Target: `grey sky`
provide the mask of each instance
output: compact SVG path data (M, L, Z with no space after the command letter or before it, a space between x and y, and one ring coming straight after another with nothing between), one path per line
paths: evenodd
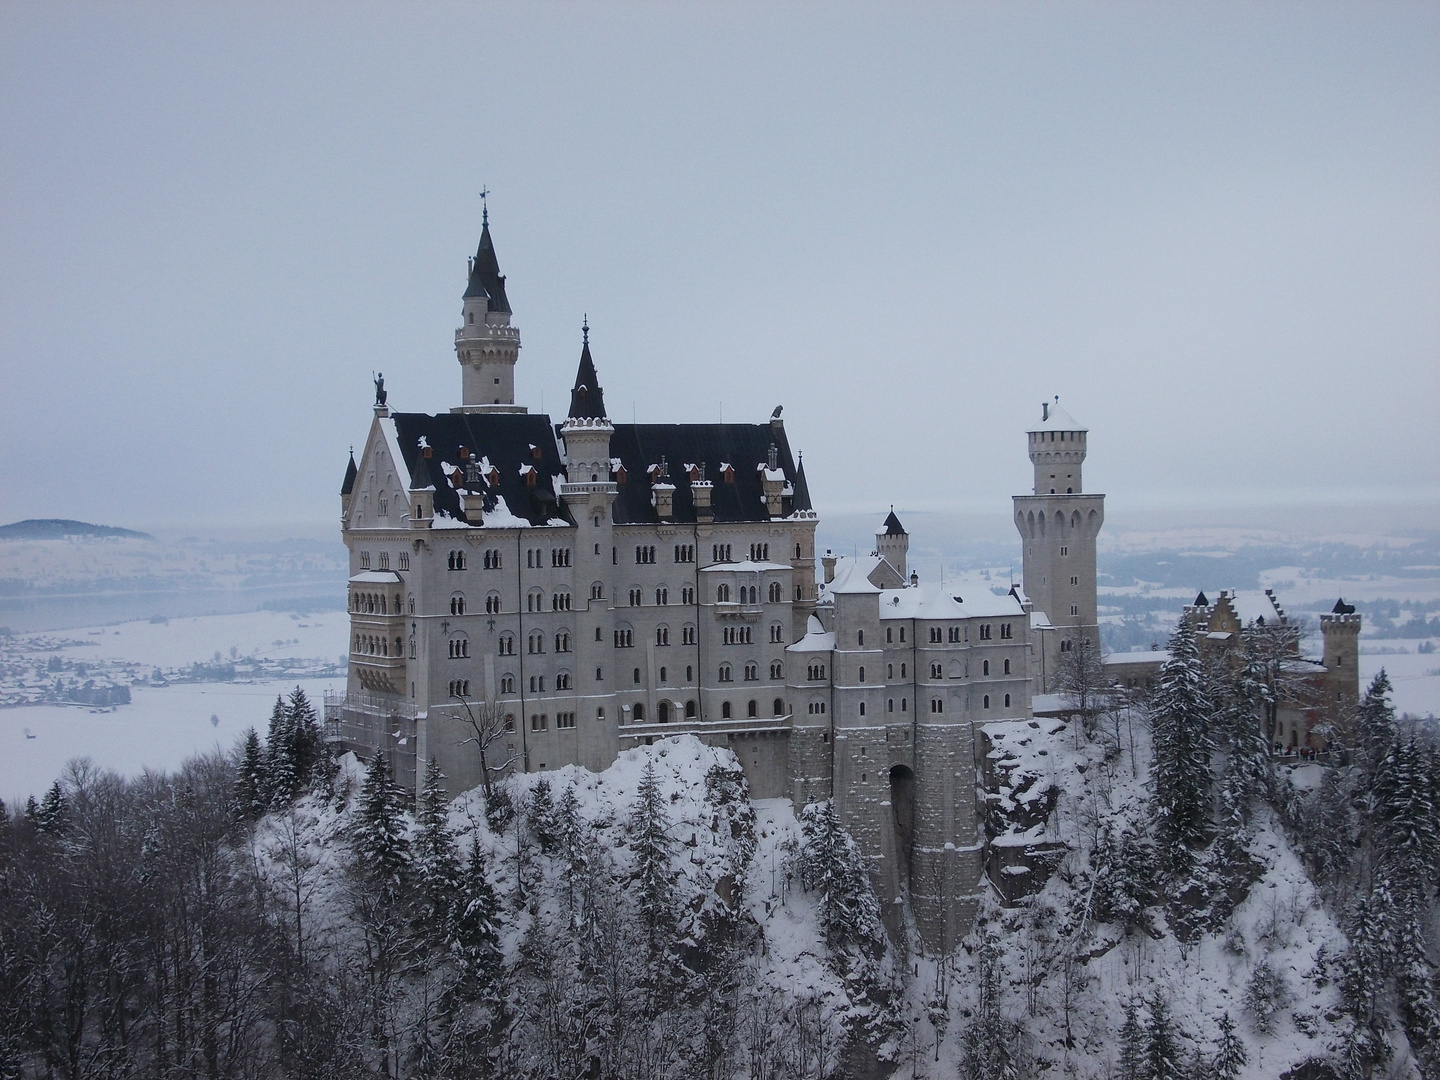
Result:
M459 374L451 343L487 183L495 241L524 343L516 392L533 409L563 410L586 313L611 415L663 421L763 418L780 402L820 508L1002 508L1028 480L1022 429L1050 393L1092 428L1088 486L1132 505L1440 497L1435 417L1440 361L1440 5L1041 5L831 6L475 5L82 5L9 3L0 8L0 362L4 392L0 517L65 516L145 528L239 519L296 522L335 517L347 446L365 435L373 369L383 370L397 408L439 411L459 402Z

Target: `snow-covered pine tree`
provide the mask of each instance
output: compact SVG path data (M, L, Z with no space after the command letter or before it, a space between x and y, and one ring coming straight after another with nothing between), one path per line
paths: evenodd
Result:
M1430 772L1430 755L1413 737L1408 740L1396 740L1377 771L1374 784L1380 869L1390 880L1391 889L1402 908L1423 903L1428 894L1436 865L1440 865L1440 809L1436 803L1436 780Z
M68 801L58 779L50 787L41 801L33 818L35 826L42 832L58 835L64 832L68 823L69 815Z
M558 844L557 827L555 819L555 808L552 789L549 780L543 776L536 780L526 807L531 833L543 854L553 854Z
M357 810L353 847L358 871L387 900L397 899L409 874L412 853L403 819L402 796L392 781L383 750L376 752L367 770Z
M722 763L717 761L707 772L705 780L705 799L711 810L711 828L717 835L730 836L727 852L727 870L738 882L742 882L757 845L755 830L755 811L749 797L749 789L743 771L737 762Z
M1346 929L1351 948L1344 958L1340 983L1341 993L1347 1009L1355 1019L1357 1029L1371 1029L1375 1024L1377 1003L1393 963L1395 948L1392 926L1395 904L1384 879L1377 881L1368 893L1361 893L1351 905Z
M1281 973L1270 963L1268 958L1262 958L1254 969L1246 987L1244 1003L1258 1033L1268 1034L1272 1031L1275 1016L1285 1005L1289 999L1289 989Z
M873 958L883 950L883 932L879 919L879 908L857 845L841 826L831 800L808 804L801 812L800 874L803 888L820 893L820 914L828 945L833 950L856 948Z
M235 788L235 797L239 812L244 821L257 821L267 809L265 761L257 731L252 727L247 731L237 768Z
M1226 770L1221 789L1221 798L1228 822L1235 828L1248 822L1253 800L1270 796L1272 778L1266 716L1273 697L1267 677L1268 668L1253 629L1241 633L1241 661L1227 681L1224 705L1220 719L1226 756Z
M630 845L636 856L636 903L652 955L669 955L674 946L675 917L672 860L673 842L668 833L669 823L655 771L654 760L647 761L640 781L630 823Z
M1189 621L1182 619L1169 641L1169 656L1162 666L1149 709L1153 736L1152 777L1160 832L1172 868L1179 869L1189 864L1189 849L1203 840L1210 781L1207 731L1210 707L1194 630Z
M1216 1080L1239 1080L1242 1070L1248 1059L1248 1054L1243 1043L1237 1035L1234 1022L1229 1016L1228 1012L1223 1012L1218 1024L1219 1033L1216 1039L1216 1053L1213 1063L1213 1074Z
M1186 1069L1178 1031L1167 1001L1158 991L1148 1001L1149 1018L1146 1028L1146 1067L1145 1080L1185 1080Z
M417 829L411 845L411 865L419 907L416 916L422 934L436 941L445 941L456 905L462 900L462 872L455 840L448 823L448 803L443 786L444 777L433 756L427 765L424 785L418 804L416 818Z
M977 995L976 1006L969 1022L961 1034L961 1075L967 1080L1019 1080L1015 1051L1015 1028L1003 1015L1001 997L1000 948L995 938L988 934L981 940L977 955L976 985Z
M1369 685L1357 708L1356 720L1359 758L1367 777L1372 775L1391 748L1397 736L1394 711L1389 699L1392 687L1386 671L1382 668Z
M1127 825L1117 831L1113 823L1106 822L1090 859L1096 876L1092 912L1101 921L1117 922L1128 927L1140 925L1144 920L1144 910L1153 900L1154 878L1151 847Z
M558 850L564 866L566 911L574 914L577 891L584 879L589 857L588 831L579 813L579 802L573 783L567 785L555 807L554 820Z
M1125 1018L1120 1033L1120 1051L1118 1063L1118 1080L1146 1080L1147 1056L1147 1038L1144 1026L1140 1023L1138 1003L1132 996L1125 1004Z
M286 701L286 718L291 737L291 744L295 770L299 787L303 788L318 778L317 774L321 768L325 747L322 730L316 712L302 688L298 684Z
M270 720L266 739L265 760L266 793L268 804L275 808L281 808L289 804L298 792L301 778L297 771L295 758L294 733L283 697L277 695Z
M450 952L460 972L460 990L465 997L472 1000L488 996L498 978L500 961L499 936L499 904L489 881L487 865L478 842L472 844L464 875L450 941Z

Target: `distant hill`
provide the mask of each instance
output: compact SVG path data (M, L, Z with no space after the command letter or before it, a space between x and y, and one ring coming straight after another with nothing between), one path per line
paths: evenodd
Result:
M141 532L123 528L99 525L64 519L29 519L0 526L0 540L37 540L82 537L90 538L113 537L154 540L154 536Z

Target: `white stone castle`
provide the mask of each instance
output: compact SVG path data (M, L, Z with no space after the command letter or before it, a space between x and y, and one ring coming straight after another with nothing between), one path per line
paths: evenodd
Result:
M495 718L487 763L530 772L573 763L599 771L627 747L686 732L736 752L755 798L788 797L797 805L829 798L868 856L892 927L907 892L926 944L947 949L965 934L983 883L983 832L979 808L976 724L1030 717L1032 694L1051 691L1059 655L1083 638L1098 645L1095 546L1105 496L1082 492L1086 431L1055 404L1046 406L1028 437L1035 492L1015 498L1015 520L1024 542L1023 590L955 594L906 572L908 536L892 510L869 558L824 558L816 576L816 522L802 464L793 457L779 410L760 424L622 424L608 419L586 331L567 417L559 425L514 403L514 375L520 344L486 219L469 278L454 346L462 374L462 405L440 415L391 411L381 380L364 450L350 462L342 489L342 534L350 554L351 649L347 692L325 702L331 736L364 756L384 749L399 782L413 791L433 757L456 791L481 783L480 757L470 716Z

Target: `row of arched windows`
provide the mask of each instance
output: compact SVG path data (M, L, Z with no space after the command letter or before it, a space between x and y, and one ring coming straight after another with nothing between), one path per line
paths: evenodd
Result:
M380 593L363 593L357 592L352 594L350 610L354 613L367 614L389 614L392 610L392 604L386 594ZM397 593L393 598L393 614L401 614L403 609L401 595Z
M373 635L362 635L358 634L353 636L352 645L352 652L357 655L388 656L404 657L404 645L402 637L393 638L393 651L392 653L390 639Z

